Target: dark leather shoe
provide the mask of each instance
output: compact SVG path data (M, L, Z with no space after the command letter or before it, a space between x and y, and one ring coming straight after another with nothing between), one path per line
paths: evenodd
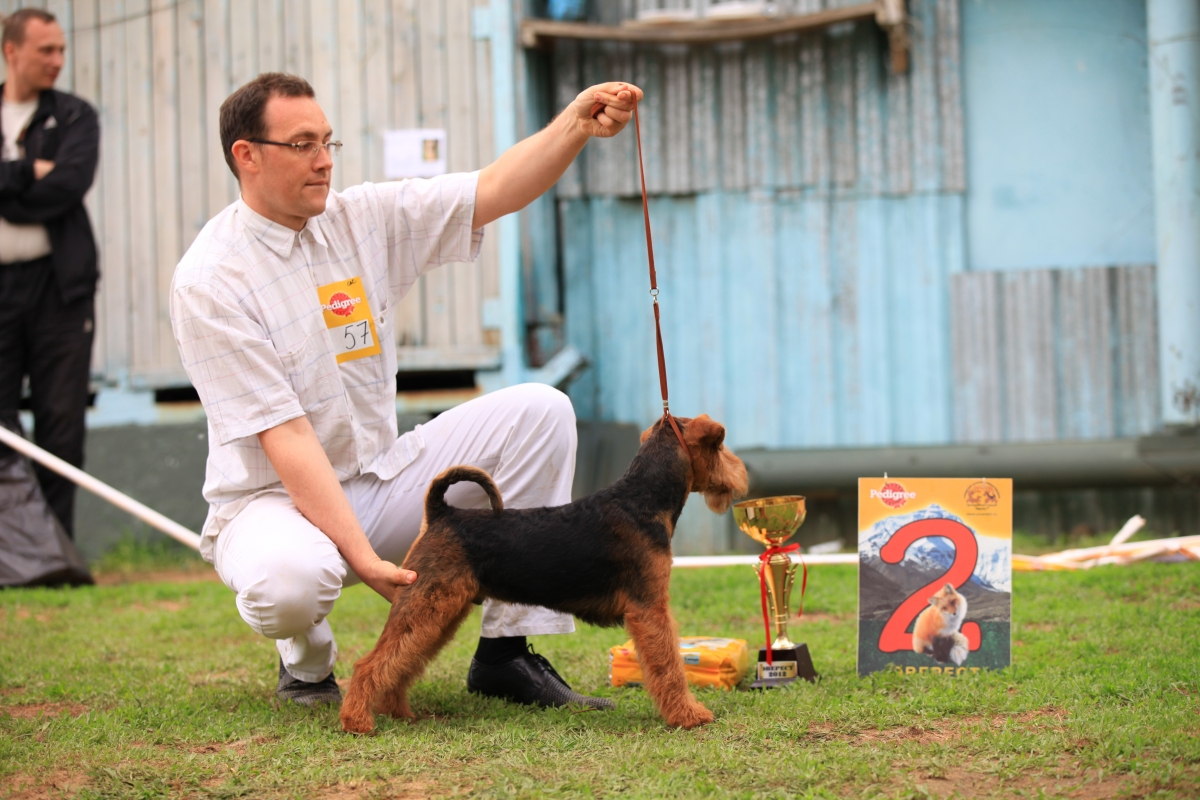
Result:
M546 658L534 652L531 645L528 652L500 665L489 665L472 658L467 680L468 690L481 695L500 698L524 704L546 707L556 707L571 704L582 705L598 709L608 709L616 706L613 702L605 698L590 697L574 692L555 670Z
M320 682L305 682L288 674L280 658L279 677L276 694L280 700L310 707L322 704L340 705L342 699L339 687L332 672Z

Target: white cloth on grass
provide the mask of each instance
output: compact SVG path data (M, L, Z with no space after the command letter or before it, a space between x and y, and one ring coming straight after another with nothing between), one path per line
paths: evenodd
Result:
M389 481L367 473L342 484L374 550L384 559L400 564L419 532L425 493L430 481L446 468L463 463L476 466L492 474L507 508L554 506L569 503L576 451L575 417L568 398L556 389L536 384L525 384L489 394L447 411L419 429L427 445L411 464ZM285 491L261 492L224 528L214 543L215 566L222 580L237 593L237 607L244 620L257 632L274 640L288 672L301 680L318 681L328 675L336 660L337 650L328 616L343 587L360 582L331 541L300 514ZM573 632L573 617L546 609L485 601L481 635L491 637ZM486 495L475 484L458 483L447 494L448 502L459 507L487 507Z

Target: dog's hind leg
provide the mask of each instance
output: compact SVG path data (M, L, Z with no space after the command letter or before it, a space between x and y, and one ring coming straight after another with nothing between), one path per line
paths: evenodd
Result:
M376 647L356 663L351 683L340 714L343 727L347 732L367 733L373 730L372 707L380 700L383 712L395 717L412 717L405 694L443 645L450 639L469 611L478 586L468 569L448 558L439 568L418 569L418 582L400 590Z
M689 729L710 723L714 720L713 713L695 699L688 688L679 647L679 640L676 627L665 598L651 606L639 607L631 603L625 610L625 625L635 644L647 691L654 700L668 725Z
M407 691L419 676L420 671L402 672L390 686L384 688L376 706L377 712L395 718L413 718L412 713L407 702ZM473 603L467 602L453 619L448 622L436 641L428 647L429 661L451 640L465 618L469 615Z

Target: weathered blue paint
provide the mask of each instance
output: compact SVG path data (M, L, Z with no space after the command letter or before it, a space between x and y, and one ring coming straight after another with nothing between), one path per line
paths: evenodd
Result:
M939 242L943 227L961 219L961 198L930 196L837 201L821 198L780 199L771 194L711 192L695 196L654 198L651 203L673 412L685 416L706 413L727 423L731 445L774 447L867 446L900 443L936 444L951 441L948 300L948 275L961 268L961 241ZM562 202L569 340L590 356L594 370L570 392L580 416L648 424L660 414L651 307L639 202L630 199L592 198Z
M564 83L630 71L647 91L641 114L656 250L673 412L686 416L704 412L727 423L731 445L780 448L942 443L952 441L948 277L964 268L962 137L958 82L957 0L914 0L913 71L904 77L887 75L884 40L872 25L849 26L821 35L686 50L600 45L563 47L554 57L559 100L568 94ZM593 143L559 186L567 340L589 356L594 369L570 392L580 416L648 424L660 415L651 307L632 137Z
M961 5L968 202L969 261L971 269L1062 268L1155 262L1156 254L1146 40L1146 0L963 0ZM1189 8L1194 16L1196 3L1185 0L1163 0L1161 7Z
M1166 424L1194 424L1200 421L1200 3L1175 0L1148 0L1149 17L1155 198L1157 235L1159 326L1162 416Z

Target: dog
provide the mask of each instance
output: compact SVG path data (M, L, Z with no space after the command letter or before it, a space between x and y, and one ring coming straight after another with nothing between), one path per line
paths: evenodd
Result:
M725 429L705 415L677 419L686 450L666 416L642 434L640 450L623 476L610 487L561 507L504 510L500 493L487 472L471 466L451 467L430 482L422 527L402 566L419 575L416 583L399 589L376 647L357 662L340 717L344 731L363 734L374 730L373 709L396 718L413 718L406 692L453 634L475 604L486 598L556 609L598 626L625 626L636 645L646 688L668 725L688 729L712 722L713 714L690 694L683 669L677 630L668 605L674 528L690 492L702 492L711 511L724 514L733 500L747 493L747 472L742 462L723 445ZM459 509L446 504L445 491L460 480L477 483L489 497L491 509Z

